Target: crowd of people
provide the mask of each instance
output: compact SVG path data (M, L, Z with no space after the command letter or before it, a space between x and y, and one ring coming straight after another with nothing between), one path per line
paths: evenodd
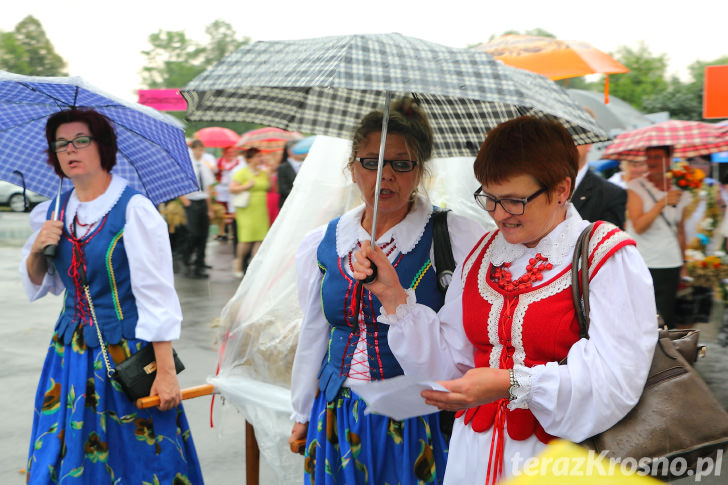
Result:
M160 208L168 223L173 252L176 261L180 263L184 275L191 278L204 279L209 277L205 254L211 224L217 228L214 240L233 244L235 255L232 270L235 277L243 278L245 268L258 249L268 230L275 220L292 188L294 180L310 148L309 140L295 139L288 141L280 152L263 150L255 147L248 148L226 147L221 150L221 156L216 160L200 140L192 139L188 144L193 168L200 190L166 203ZM247 200L245 206L236 205L235 200Z
M521 116L489 130L474 161L475 203L496 222L493 231L450 210L444 216L455 269L447 285L438 278L435 215L442 212L424 191L434 140L428 118L412 96L394 100L383 141L383 111L373 111L362 118L354 130L346 172L359 191L363 203L306 235L296 254L297 285L303 318L290 382L294 423L288 440L305 454L303 480L307 483L490 483L518 472L524 460L537 455L557 436L577 443L618 423L640 399L657 341L658 312L668 327L676 327L675 297L684 269L687 218L698 208L687 192L674 188L666 175L672 156L671 147L648 147L644 163L625 165L624 188L599 178L585 164L589 146L577 147L568 131L557 121ZM290 142L277 157L256 148L226 148L218 161L208 155L199 139L188 144L198 190L158 208L111 171L115 163L116 137L106 118L92 110L67 110L51 117L46 130L50 165L74 184L60 199L62 220L50 220L56 199L41 204L30 214L34 233L24 246L20 271L29 299L65 292L64 310L58 318L38 387L27 474L29 483L47 483L72 472L82 476L81 483L111 482L120 478L133 483L202 483L202 475L185 416L170 343L180 335L181 311L174 285L173 253L180 258L186 277L207 279L206 249L212 220L221 224L214 238L235 243L234 275L243 277L247 258L254 256L284 202L305 155ZM439 381L445 390L425 390L420 398L441 411L400 420L367 411L367 402L354 391L355 383L393 378L405 374ZM159 407L141 412L97 365L107 353L122 360L151 345L158 365L151 393L160 395ZM572 257L578 237L588 229L590 321L588 336L581 335L571 290ZM48 245L59 246L52 264L43 253ZM105 419L109 413L138 419ZM182 207L171 224L172 205Z

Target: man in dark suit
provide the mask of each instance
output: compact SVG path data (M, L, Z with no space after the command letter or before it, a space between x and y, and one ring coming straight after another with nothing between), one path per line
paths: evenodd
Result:
M587 155L592 145L581 145L577 147L579 154L579 172L577 176L576 185L571 201L583 219L593 222L599 220L608 221L623 229L625 221L627 193L624 189L606 180L588 168Z

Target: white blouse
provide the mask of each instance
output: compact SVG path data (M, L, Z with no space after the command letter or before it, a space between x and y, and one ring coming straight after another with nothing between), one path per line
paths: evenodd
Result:
M296 256L297 289L303 316L297 349L293 364L291 388L293 413L291 418L298 422L308 422L318 386L318 374L327 349L329 334L329 325L324 315L320 297L322 274L317 263L317 251L328 225L324 225L308 233L298 248ZM412 209L402 221L383 234L376 243L380 245L394 239L397 248L388 256L394 262L400 253L408 253L416 246L432 213L432 204L427 198L417 195ZM447 219L454 259L458 265L485 231L481 224L449 211ZM348 258L359 242L372 239L370 234L360 225L364 209L362 205L342 215L337 227L336 237L337 253L340 258ZM434 266L434 254L432 249L430 255ZM344 265L345 270L350 273L349 265Z
M577 341L569 350L567 366L553 362L528 368L521 365L514 367L519 384L515 399L508 407L529 408L548 434L579 442L610 427L621 419L638 401L648 373L657 337L657 323L651 276L642 258L634 246L627 246L610 257L590 282L590 338ZM379 319L390 324L389 345L406 374L424 376L440 380L458 378L474 366L474 349L463 330L462 294L463 290L463 266L457 267L444 304L438 313L423 305L414 303L414 295L392 315ZM496 258L510 262L514 280L524 272L529 259L539 252L548 257L553 267L550 274L556 274L569 265L578 236L586 224L570 203L566 219L533 248L508 243L499 234L494 241ZM458 418L451 438L445 484L485 483L493 428L478 434ZM504 452L504 472L508 477L524 465L524 460L537 454L545 447L534 435L523 441L511 440L506 433Z
M124 245L129 264L132 291L135 297L138 313L138 321L136 327L136 338L151 342L177 340L180 335L182 312L178 296L174 287L174 277L172 265L172 257L167 224L149 199L140 195L133 195L127 206L124 233ZM112 181L104 194L89 202L80 202L74 190L71 195L65 211L64 222L69 232L75 216L89 226L90 231L108 213L119 198L127 184L123 178L112 175ZM34 208L30 215L30 224L34 231L22 249L22 258L19 268L23 287L31 302L49 293L59 295L65 288L58 274L46 274L40 285L33 284L28 275L26 262L32 246L46 217L50 201L45 201Z

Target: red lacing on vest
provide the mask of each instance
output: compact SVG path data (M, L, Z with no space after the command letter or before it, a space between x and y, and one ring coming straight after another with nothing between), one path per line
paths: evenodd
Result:
M71 263L67 271L67 275L73 281L75 293L74 312L74 317L79 319L83 326L86 322L91 327L93 323L87 310L87 304L84 295L83 287L84 283L82 276L87 274L87 266L83 247L95 237L106 222L107 217L106 214L94 231L89 235L84 234L83 238L78 238L73 234L77 221L76 215L72 224L74 229L66 234L66 239L72 244L72 254Z

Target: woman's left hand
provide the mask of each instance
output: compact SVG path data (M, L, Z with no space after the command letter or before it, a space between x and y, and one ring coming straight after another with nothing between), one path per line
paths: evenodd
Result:
M470 369L460 379L438 382L451 392L429 390L422 391L421 395L427 404L435 406L440 409L453 411L475 407L484 404L500 399L509 397L508 392L510 381L508 370L483 367Z

